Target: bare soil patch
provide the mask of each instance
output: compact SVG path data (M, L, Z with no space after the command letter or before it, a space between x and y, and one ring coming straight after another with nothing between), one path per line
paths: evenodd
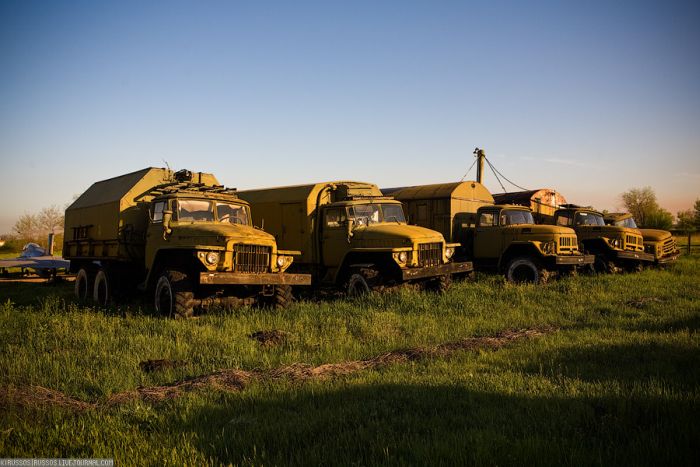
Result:
M226 391L241 391L253 380L259 381L285 379L297 382L302 382L314 379L326 379L343 376L364 370L381 368L390 365L433 358L445 358L462 351L497 350L515 341L539 337L557 331L555 327L542 327L516 330L507 330L493 336L472 337L433 346L394 350L368 359L331 363L315 366L299 363L267 370L246 371L237 369L226 369L160 386L142 387L112 395L103 403L92 403L72 398L60 392L38 386L8 387L0 388L0 407L7 407L11 405L26 407L57 406L76 411L120 405L133 400L142 400L150 402L158 402L175 398L186 392L204 389L210 389Z

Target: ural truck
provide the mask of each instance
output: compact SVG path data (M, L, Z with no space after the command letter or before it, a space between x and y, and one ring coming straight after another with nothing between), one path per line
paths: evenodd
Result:
M535 225L531 210L523 206L494 204L494 199L491 194L481 183L474 181L386 189L382 191L393 196L404 203L412 223L439 231L447 238L460 244L456 254L456 260L471 260L477 270L499 271L511 282L544 283L552 273L575 271L579 266L591 264L595 258L579 253L576 234L571 228L540 225Z
M418 282L427 287L442 291L448 286L452 275L456 273L467 273L473 269L470 262L454 263L451 259L458 245L446 243L441 234L430 229L407 225L401 203L382 194L376 184L347 181L337 181L239 192L240 197L252 204L254 221L273 234L281 247L303 251L301 258L292 265L290 270L300 273L310 273L316 286L330 285L340 287L350 295L362 294L372 289L409 282Z
M667 265L675 261L680 255L680 251L677 247L675 239L669 231L657 229L638 229L641 233L643 237L644 251L654 256L654 263L659 266ZM604 221L606 225L611 225L636 229L638 228L634 219L630 213L609 213L604 216Z
M310 285L310 275L285 273L298 251L279 250L273 236L252 227L249 204L237 197L235 190L220 186L214 175L184 170L174 173L169 169L148 168L95 183L66 209L63 255L70 263L70 270L76 274L75 293L79 301L91 299L102 306L135 290L151 291L157 312L174 317L189 317L198 309L205 309L213 305L228 306L259 303L283 307L291 300L291 285Z
M638 229L629 227L613 225L606 225L602 214L590 207L584 207L572 204L565 204L555 211L554 215L544 221L549 224L574 228L585 253L595 255L594 270L598 272L618 272L622 270L634 271L642 268L644 264L654 263L654 255L644 252L643 236Z

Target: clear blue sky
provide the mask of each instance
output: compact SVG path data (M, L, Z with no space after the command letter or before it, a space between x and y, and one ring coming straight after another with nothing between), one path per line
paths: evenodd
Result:
M482 146L501 173L527 188L555 187L571 201L611 209L620 205L619 194L632 187L653 186L662 205L673 212L690 207L700 193L700 13L699 2L578 2L422 1L284 2L198 1L177 2L11 1L0 1L0 197L0 233L9 231L19 215L53 204L64 205L93 182L149 166L165 166L214 172L225 185L247 188L336 179L360 179L391 186L459 180L472 162L472 148ZM503 191L490 174L486 185L494 192Z

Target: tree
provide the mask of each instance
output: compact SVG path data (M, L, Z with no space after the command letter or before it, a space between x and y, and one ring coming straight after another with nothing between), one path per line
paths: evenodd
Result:
M647 218L643 227L667 230L671 229L673 225L673 215L668 211L658 206L657 209L647 214Z
M659 209L655 193L651 187L648 186L640 189L634 188L620 195L624 204L628 212L632 214L637 224L644 227L647 227L647 217L651 215Z
M649 186L639 189L632 189L620 195L626 208L633 216L638 226L645 228L655 228L669 230L673 224L673 215L668 211L659 206L653 189Z
M695 200L694 209L694 222L696 229L700 229L700 199Z
M32 240L35 239L39 236L40 230L38 216L30 214L23 214L18 220L13 227L13 231L22 239Z
M677 228L682 231L687 232L694 230L695 226L695 212L691 210L685 210L677 213L678 222L677 224Z
M54 205L47 208L43 208L37 216L37 220L42 231L42 233L48 234L49 233L55 233L56 230L62 230L64 225L64 213L58 206Z

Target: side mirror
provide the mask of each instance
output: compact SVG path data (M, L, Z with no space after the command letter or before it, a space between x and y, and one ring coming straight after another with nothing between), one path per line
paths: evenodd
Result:
M173 212L170 210L164 210L163 213L162 226L163 224L163 232L164 230L163 236L164 238L171 233L172 233L172 229L170 227Z

